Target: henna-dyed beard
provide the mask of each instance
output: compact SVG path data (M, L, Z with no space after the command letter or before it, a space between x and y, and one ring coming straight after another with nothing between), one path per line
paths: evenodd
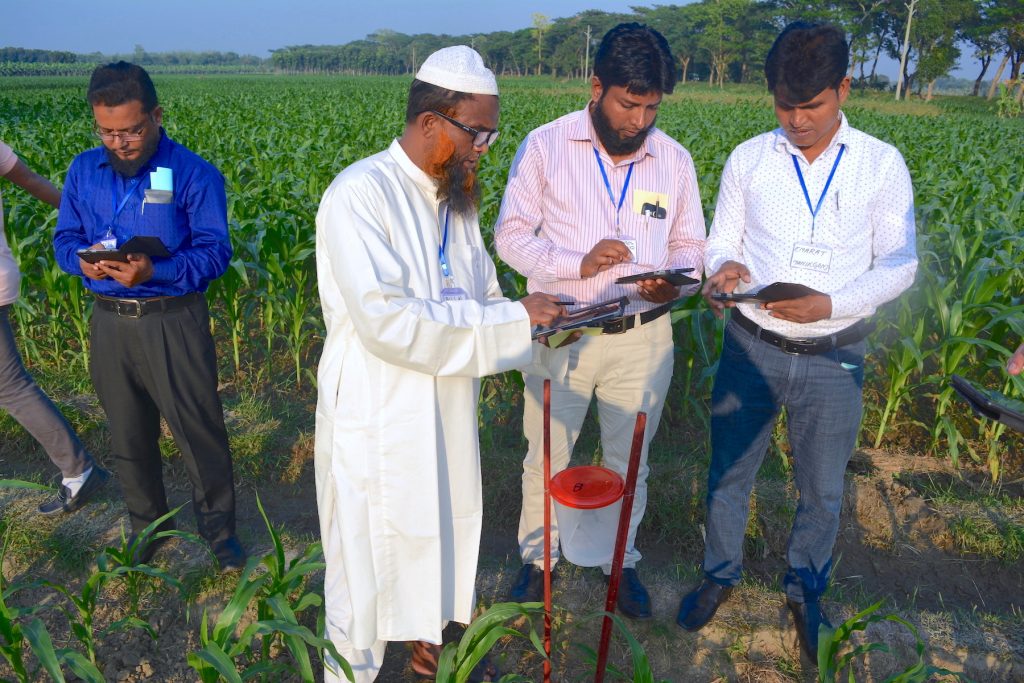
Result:
M441 201L446 201L450 209L458 215L465 217L475 215L478 209L480 197L480 190L475 171L468 170L465 164L466 158L458 157L454 143L446 132L442 131L438 142L429 159L429 175L437 181L437 198Z

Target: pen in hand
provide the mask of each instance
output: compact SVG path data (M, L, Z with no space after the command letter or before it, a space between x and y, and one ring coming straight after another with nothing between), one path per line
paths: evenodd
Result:
M559 300L552 302L554 305L565 306L572 306L578 303L574 301L570 301Z

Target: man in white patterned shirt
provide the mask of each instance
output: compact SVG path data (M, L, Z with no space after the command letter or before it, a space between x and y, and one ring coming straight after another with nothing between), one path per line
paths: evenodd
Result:
M740 578L750 492L780 410L786 409L794 477L799 500L787 551L788 571L782 584L806 655L816 660L818 624L829 624L817 601L827 587L842 498L845 468L856 442L862 411L864 338L871 328L867 320L877 308L910 287L917 267L912 187L906 165L897 149L851 127L840 110L849 92L848 47L843 32L832 26L796 22L784 28L767 56L765 71L780 128L747 141L734 150L724 168L715 216L704 257L707 279L703 293L717 315L732 306L712 396L712 451L708 487L704 582L682 599L677 621L687 631L705 626ZM725 293L755 292L774 282L794 283L815 290L808 294L764 304L724 302L717 297Z
M525 373L524 430L530 445L524 464L522 512L519 529L520 552L524 563L508 597L515 602L538 601L542 596L543 514L542 390L544 378L552 379L552 475L566 468L593 396L597 396L604 466L625 474L636 413L646 410L648 418L627 543L618 607L627 617L650 618L650 599L634 568L640 556L633 542L646 505L647 451L659 421L673 366L673 339L669 311L681 290L663 279L648 279L635 284L615 284L617 278L658 269L700 267L705 228L694 166L688 151L653 125L664 94L671 93L676 81L675 63L664 37L641 24L620 24L606 33L596 53L590 103L583 110L566 115L529 133L514 159L496 230L496 248L501 258L526 277L529 292L546 291L581 304L628 296L627 314L568 347L542 350L544 370ZM552 524L552 554L558 558L558 529ZM613 524L606 533L616 535Z

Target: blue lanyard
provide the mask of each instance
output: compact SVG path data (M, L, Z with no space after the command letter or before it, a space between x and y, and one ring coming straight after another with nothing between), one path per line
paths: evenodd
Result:
M115 174L115 181L112 193L112 208L113 214L108 224L111 228L115 224L121 212L122 212L128 201L137 191L142 186L143 182L141 179L133 185L133 186L124 196L118 205L117 198L117 183Z
M607 174L603 166L598 150L594 148L595 159L599 168L610 200L616 211L616 228L619 224L619 212L624 201L631 178L631 176L635 162L631 162L626 177L618 202L616 204Z
M439 260L442 273L445 278L451 278L451 272L445 253L446 245L448 237L449 219L449 209L446 207L444 224L443 237L439 247Z
M796 172L808 207L812 216L812 225L811 238L813 242L816 217L820 209L835 174L840 161L845 150L845 144L840 144L840 149L826 182L817 202L816 206L812 207L807 187L796 155L791 155Z

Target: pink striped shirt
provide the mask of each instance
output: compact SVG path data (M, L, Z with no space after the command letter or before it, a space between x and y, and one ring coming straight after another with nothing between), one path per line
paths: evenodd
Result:
M631 300L626 313L633 314L655 306L639 297L636 284L616 285L613 280L626 275L664 268L695 267L694 277L699 278L706 230L692 157L680 144L655 127L634 157L614 163L599 143L588 109L568 114L531 132L521 145L512 164L495 232L496 249L500 257L528 279L528 292L544 291L581 303L592 303L625 295ZM581 261L597 242L605 238L636 239L636 262L617 265L585 280L580 274ZM615 211L632 162L633 169L620 211ZM593 150L598 150L612 193L606 187ZM664 219L652 216L647 204L664 210Z

